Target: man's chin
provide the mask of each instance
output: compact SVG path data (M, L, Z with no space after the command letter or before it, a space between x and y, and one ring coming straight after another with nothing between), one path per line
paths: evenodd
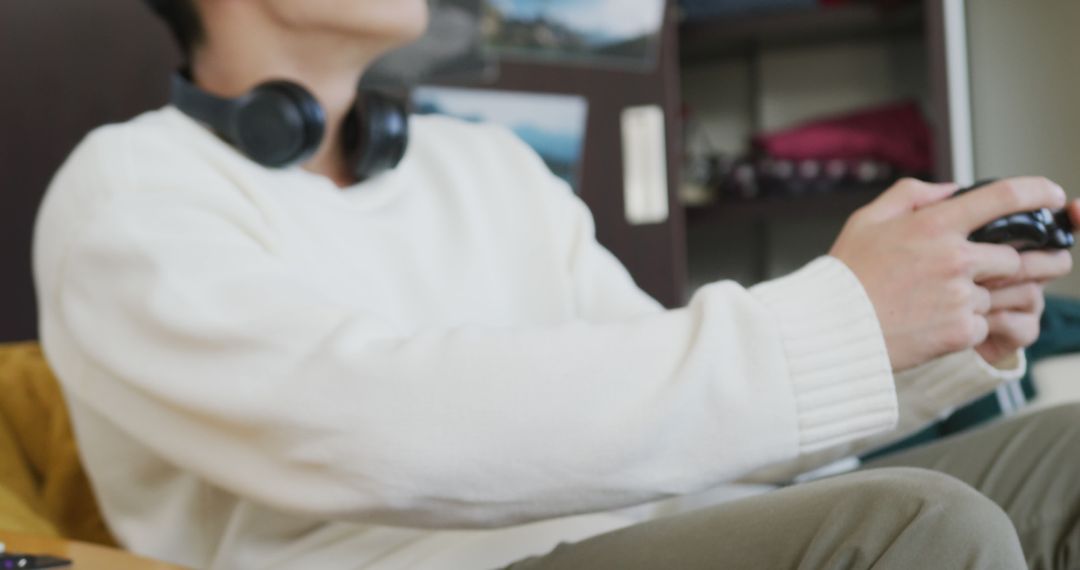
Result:
M406 21L402 21L400 26L388 30L392 35L391 39L395 40L393 48L399 48L415 42L424 36L430 23L430 14L425 2L421 11L417 16Z
M384 38L395 48L410 44L418 40L426 33L430 19L430 12L427 1L421 0L395 0L394 8L370 14L370 19L366 19L364 29L357 31L370 36L377 35Z

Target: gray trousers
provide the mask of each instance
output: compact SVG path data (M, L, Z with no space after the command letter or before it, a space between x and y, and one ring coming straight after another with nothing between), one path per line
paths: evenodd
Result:
M652 569L911 569L1080 569L1080 405L1067 405L999 423L869 464L858 472L786 488L761 496L677 516L652 521L573 544L563 544L550 553L511 565L511 570Z

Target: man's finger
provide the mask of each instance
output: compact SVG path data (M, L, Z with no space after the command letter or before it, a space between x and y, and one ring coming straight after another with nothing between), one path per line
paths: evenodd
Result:
M1010 179L997 182L937 205L930 211L942 218L942 222L962 233L971 233L989 223L1007 215L1047 208L1057 210L1065 207L1066 197L1061 187L1044 178L1031 177Z
M973 243L968 246L972 254L972 279L978 283L983 283L1001 280L1015 279L1022 269L1021 255L1010 246L989 244L977 244Z
M1025 283L1033 283L1044 284L1067 275L1071 273L1074 262L1071 253L1063 251L1034 251L1021 254L1021 270L1015 275L1006 279L997 279L986 281L981 281L980 284L992 290L1005 288Z
M1074 200L1068 204L1067 208L1069 215L1069 217L1073 223L1074 227L1080 228L1080 200Z
M1042 287L1033 283L1027 283L990 291L990 308L991 312L1004 311L1013 311L1037 314L1041 314L1045 304L1044 295Z
M1024 253L1021 257L1022 265L1019 278L1025 280L1044 282L1064 277L1072 271L1073 259L1070 253L1066 251L1033 251Z
M1005 311L990 314L986 319L989 326L989 335L1016 348L1027 348L1036 342L1040 334L1040 322L1038 316L1027 312L1020 312Z
M974 297L973 306L975 314L985 316L989 314L993 309L993 296L992 292L985 288L980 286L976 286L973 296Z

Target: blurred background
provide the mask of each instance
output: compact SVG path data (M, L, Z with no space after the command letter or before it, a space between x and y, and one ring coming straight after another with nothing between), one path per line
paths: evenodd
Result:
M1080 51L1071 31L1080 25L1080 4L1040 0L1018 3L1000 0L857 2L782 0L755 2L686 0L680 34L687 165L683 195L687 213L692 284L726 274L748 282L789 272L828 247L846 216L902 174L967 183L988 178L1030 174L1048 175L1080 198L1080 170L1074 157L1080 148ZM1080 295L1080 280L1075 276L1054 286L1057 293ZM854 167L829 160L829 153L856 159ZM795 133L789 129L824 119L826 123ZM802 158L825 158L824 165L798 161ZM717 243L744 245L719 250ZM747 156L757 161L754 169L744 163ZM804 183L825 176L826 184Z
M364 81L408 93L417 113L447 113L469 120L502 122L537 150L555 173L575 189L594 212L600 240L625 263L641 286L670 307L682 304L697 286L721 278L749 284L786 273L827 251L846 217L903 175L968 183L978 179L1027 174L1048 175L1080 198L1080 51L1074 31L1080 27L1080 3L1038 0L432 0L434 19L425 40L386 58ZM0 8L0 238L0 341L31 339L37 334L30 266L31 231L35 210L51 177L71 149L94 126L126 119L167 102L167 78L179 61L165 29L138 0L2 0ZM1080 297L1080 275L1054 285L1058 294Z

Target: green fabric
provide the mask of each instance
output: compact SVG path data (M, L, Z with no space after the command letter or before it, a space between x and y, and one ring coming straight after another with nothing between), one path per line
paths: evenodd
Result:
M1045 311L1041 321L1042 335L1036 344L1027 350L1027 357L1031 363L1051 357L1071 353L1080 352L1080 300L1062 297L1048 297Z

